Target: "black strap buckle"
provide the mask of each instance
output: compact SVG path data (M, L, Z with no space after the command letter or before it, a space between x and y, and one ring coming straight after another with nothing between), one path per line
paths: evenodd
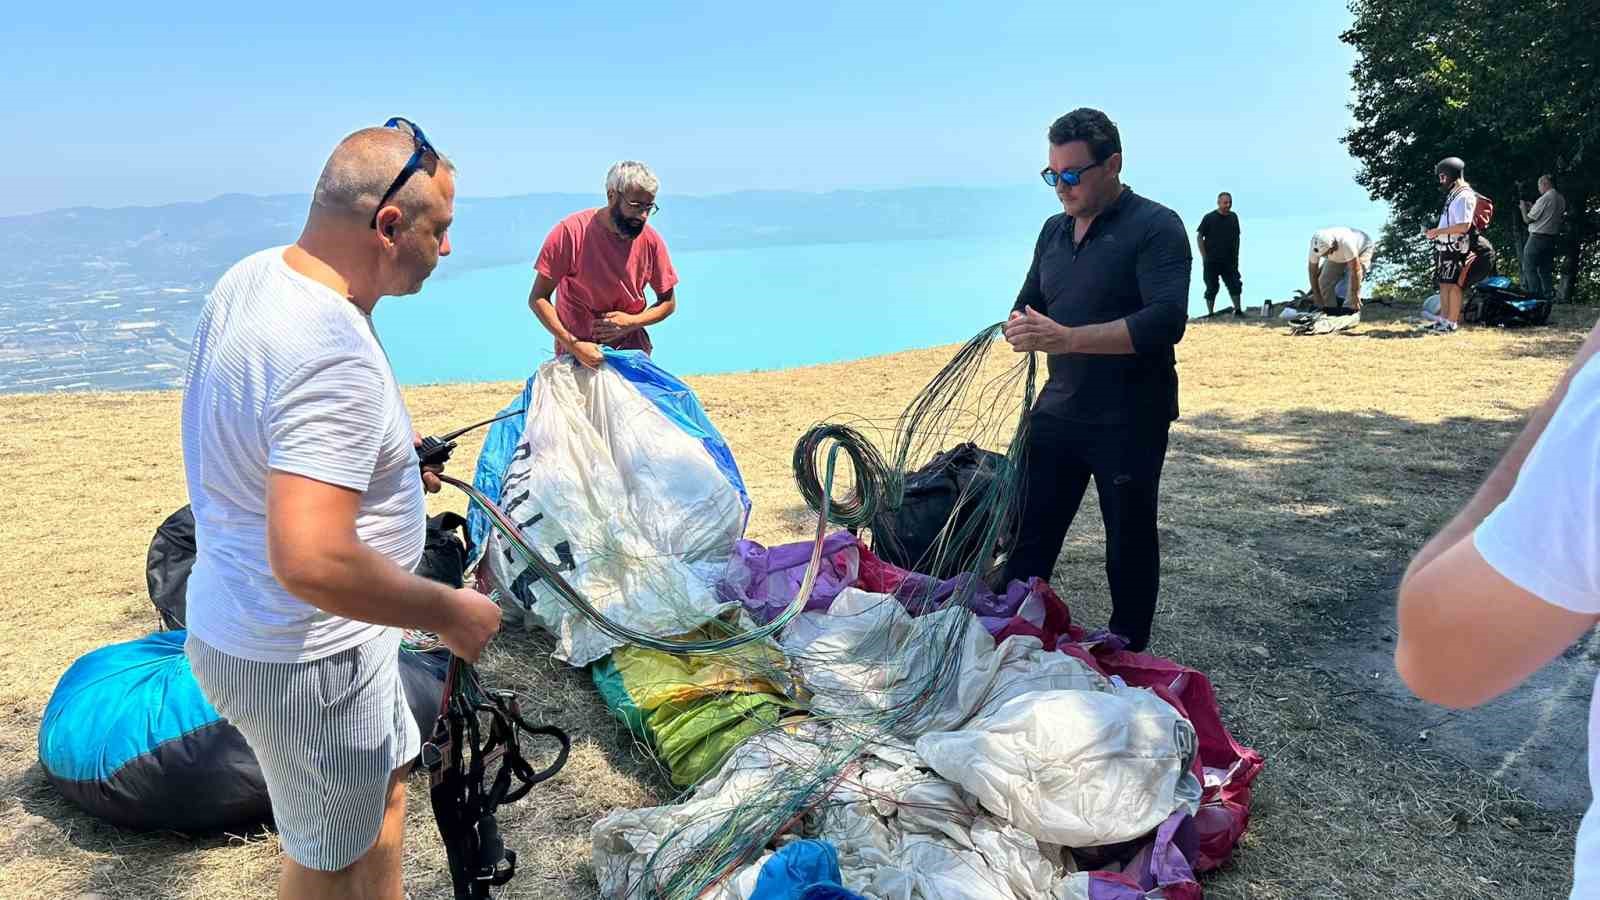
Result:
M430 777L430 799L450 867L456 900L488 900L490 887L505 885L516 873L517 854L504 845L494 814L498 807L520 800L538 783L555 775L564 765L570 751L570 738L564 731L551 725L533 726L522 717L516 693L484 690L472 668L452 657L441 711L428 742L423 746L422 761ZM519 731L532 736L548 736L558 741L561 747L553 763L540 771L533 770L520 751Z

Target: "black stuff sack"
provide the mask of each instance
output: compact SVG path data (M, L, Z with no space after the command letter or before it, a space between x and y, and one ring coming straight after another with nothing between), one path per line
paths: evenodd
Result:
M157 529L147 552L147 585L150 598L160 616L164 630L177 630L185 628L186 587L196 556L195 524L190 506L186 505L170 515Z
M1000 489L1003 481L1014 477L1010 464L1004 455L981 449L969 442L939 453L928 464L906 476L901 504L880 514L872 523L872 552L891 565L944 579L971 569L975 563L981 571L991 564L1000 546L979 546L986 531L982 506L983 498ZM1001 525L999 543L1003 543L1008 533L1007 523Z

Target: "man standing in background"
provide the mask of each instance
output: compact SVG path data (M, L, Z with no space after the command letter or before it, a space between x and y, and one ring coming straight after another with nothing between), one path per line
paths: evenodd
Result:
M1048 130L1048 166L1040 175L1054 190L1065 211L1046 220L1036 244L1031 265L1005 327L1005 336L1016 352L1047 352L1049 377L1028 417L1021 510L1016 540L1004 566L1004 579L1049 578L1091 478L1095 481L1106 534L1106 564L1112 608L1108 630L1131 650L1143 650L1149 641L1159 586L1158 492L1171 423L1179 413L1174 347L1185 331L1193 255L1179 215L1121 184L1123 157L1118 128L1101 111L1084 108L1060 117Z
M1217 197L1217 208L1203 217L1197 229L1198 245L1203 264L1204 294L1208 316L1214 314L1214 306L1219 287L1219 280L1226 284L1232 303L1234 316L1242 316L1242 284L1239 271L1240 227L1237 215L1232 212L1232 197L1227 191Z
M650 352L652 345L645 328L660 322L675 312L677 277L664 240L646 220L660 209L654 201L660 184L649 168L638 161L621 161L612 166L606 178L607 206L571 214L550 231L535 263L536 276L528 303L544 327L555 337L557 352L570 354L586 367L597 368L604 359L599 345ZM648 284L655 294L655 304L648 304L643 290Z
M1549 298L1554 297L1553 268L1557 237L1561 230L1566 209L1566 200L1555 188L1552 175L1546 174L1538 179L1539 199L1531 205L1526 201L1520 201L1521 212L1528 227L1528 234L1522 257L1523 280L1527 290L1538 297Z

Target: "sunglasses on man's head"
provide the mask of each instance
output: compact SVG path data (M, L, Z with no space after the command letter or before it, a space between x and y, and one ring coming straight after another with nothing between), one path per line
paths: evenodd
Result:
M1063 183L1070 187L1077 186L1081 181L1081 174L1102 164L1103 159L1075 169L1064 169L1059 172L1047 167L1039 173L1047 185L1053 188L1057 186L1058 182Z
M413 138L414 149L406 164L382 196L373 214L369 227L376 229L377 214L400 189L414 172L422 168L426 157L432 155L436 161L439 155L418 126L408 120L398 117L392 117L385 124L385 128L397 128L409 134Z

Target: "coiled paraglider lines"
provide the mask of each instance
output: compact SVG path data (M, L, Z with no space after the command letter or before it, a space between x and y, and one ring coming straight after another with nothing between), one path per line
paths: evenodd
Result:
M853 528L868 526L877 517L898 481L877 448L856 429L843 424L826 423L813 426L797 442L793 458L793 471L798 490L810 509L837 525ZM842 499L831 497L838 455L842 452L847 457L851 467L853 486L849 496ZM825 476L819 479L817 468L821 450L828 449Z

